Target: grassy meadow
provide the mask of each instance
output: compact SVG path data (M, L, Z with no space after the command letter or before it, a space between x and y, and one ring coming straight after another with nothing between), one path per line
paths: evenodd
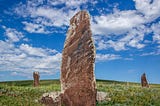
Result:
M141 88L141 85L138 83L125 82L111 81L101 80L97 80L97 90L99 91L103 91L107 93L109 98L111 98L111 100L110 101L102 102L97 103L97 106L160 106L160 85L158 84L150 84L150 88ZM60 81L58 80L41 80L40 82L40 86L38 87L33 87L33 81L29 80L30 81L16 81L4 82L0 82L0 106L43 106L43 104L38 103L38 99L40 98L43 93L55 91L60 91Z

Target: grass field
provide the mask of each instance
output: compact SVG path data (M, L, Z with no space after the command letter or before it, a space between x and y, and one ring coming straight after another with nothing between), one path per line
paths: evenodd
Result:
M135 83L112 81L97 80L97 87L98 91L103 91L107 93L109 98L111 98L111 101L101 102L97 103L97 106L160 106L160 85L158 84L152 84L151 83L150 88L141 88L140 84L139 83ZM37 102L39 101L37 101L41 96L43 93L55 91L60 91L60 84L59 80L44 80L40 81L40 86L35 88L34 86L33 88L33 81L29 80L31 81L18 81L4 82L0 82L0 106L44 106L41 104Z

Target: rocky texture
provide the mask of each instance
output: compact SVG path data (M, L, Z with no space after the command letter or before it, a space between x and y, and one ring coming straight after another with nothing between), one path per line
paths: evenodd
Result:
M97 92L96 100L99 102L107 101L111 101L111 98L109 98L106 92Z
M85 11L79 11L70 21L70 27L68 31L66 40L64 46L64 48L62 56L61 77L61 89L63 94L61 99L63 104L66 106L96 106L96 87L94 73L95 52L95 47L92 39L92 35L90 27L90 18L87 12Z
M51 92L49 93L44 93L40 99L39 102L46 105L47 106L63 106L61 103L61 99L63 95L61 92ZM99 91L97 92L96 101L98 102L111 101L111 98L109 98L106 92Z
M146 73L142 74L141 79L141 83L142 87L147 87L148 89L149 85L146 78L146 74L144 74Z
M33 83L34 87L39 86L39 79L40 77L39 72L33 72L33 76L34 80Z
M45 104L47 106L61 106L61 93L59 92L49 92L51 93L47 93L43 94L40 100L40 103Z

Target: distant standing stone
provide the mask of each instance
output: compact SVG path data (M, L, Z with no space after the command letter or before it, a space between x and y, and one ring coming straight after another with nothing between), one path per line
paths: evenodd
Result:
M39 79L40 77L39 72L33 72L34 83L34 87L39 86Z
M90 27L90 19L89 14L85 11L79 11L70 21L70 26L68 31L66 40L64 46L64 48L62 56L61 77L61 89L63 94L61 99L63 104L66 106L96 106L96 85L94 73L95 52L95 47L92 39L92 35Z
M142 87L147 87L148 89L149 85L147 81L146 74L144 72L141 77L141 83Z

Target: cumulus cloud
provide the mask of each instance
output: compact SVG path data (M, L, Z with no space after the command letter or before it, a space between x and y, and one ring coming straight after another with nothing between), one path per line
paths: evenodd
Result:
M151 28L153 32L154 36L153 34L153 40L154 42L158 42L159 45L160 43L160 22L154 24L152 24Z
M88 5L87 3L91 4L95 4L97 2L94 0L56 0L58 1L52 0L33 0L31 1L26 1L26 3L19 3L13 10L16 14L24 18L29 18L33 21L31 22L22 22L25 26L25 28L24 29L30 33L50 33L57 32L52 28L54 27L64 29L61 27L67 26L69 25L69 21L71 17L83 8L83 9L87 9Z
M45 27L43 25L39 24L30 23L26 22L21 22L25 25L24 30L25 30L29 32L30 33L42 33L46 34L50 32L46 31Z
M60 70L61 55L58 51L50 49L46 49L34 47L32 47L27 44L21 44L21 45L17 47L13 44L4 41L0 41L0 61L0 71L6 71L17 72L22 73L29 74L34 71L45 72L50 73L54 73Z
M91 11L91 24L94 37L97 48L97 50L106 50L112 47L115 51L128 50L131 48L142 49L147 46L147 44L143 42L146 35L153 32L154 36L153 37L154 42L159 44L160 40L159 34L158 29L157 31L159 25L156 23L151 23L154 22L160 15L159 11L160 9L160 5L159 7L160 1L158 0L133 0L135 3L135 9L129 10L120 10L118 9L118 5L116 3L116 6L112 6L113 8L112 12L106 13L102 11L104 11L108 9L109 8L104 9L104 7L99 7L95 9L95 8L97 1L81 0L82 1L76 0L57 0L59 1L51 0L31 0L33 1L28 1L24 4L25 3L20 3L13 9L15 13L22 17L31 19L33 21L23 21L22 23L24 26L24 30L25 30L30 33L41 33L46 34L55 32L60 33L60 31L64 32L64 31L69 24L69 19L77 12L83 8L84 10L84 8L88 10L87 6L91 6L92 10L95 10L94 9L100 13L94 14L93 15ZM58 28L62 29L63 30L56 31Z
M96 54L96 61L98 62L103 61L107 61L114 60L121 59L121 56L120 55L110 54Z
M105 41L102 39L98 40L100 41L96 41L97 47L96 49L99 50L107 49L107 45Z
M85 3L87 2L87 0L77 1L79 0L73 1L75 0L66 0L68 1L62 0L57 1L51 0L50 0L45 3L44 2L43 0L41 1L37 0L33 0L31 1L27 1L26 4L21 3L17 5L17 6L14 10L14 12L20 16L25 17L31 18L32 19L32 23L30 22L21 22L25 25L24 29L30 33L52 33L57 31L54 31L53 27L64 29L62 27L70 25L69 24L69 20L76 12L80 11L80 6ZM59 8L55 7L60 5L66 5L64 6L60 6Z
M116 35L114 35L118 37L119 38L114 38L114 36L107 38L107 40L105 40L105 36L103 40L101 37L98 37L96 36L97 49L100 50L109 49L107 48L112 48L116 51L127 50L129 50L129 47L131 47L139 49L143 48L147 45L144 44L144 40L145 34L147 34L151 32L151 29L144 26L145 25L141 25L136 28L134 28L129 32L125 34L123 35L125 36L118 35L120 36Z
M24 38L24 36L20 31L19 33L16 29L10 28L6 28L4 25L3 27L5 30L5 36L7 36L8 40L8 41L12 42L16 42L20 41L20 39Z
M142 13L147 21L149 21L149 22L154 20L160 16L160 11L159 13L160 9L160 1L158 0L134 0L135 2L135 6L138 12Z
M7 71L12 72L11 75L19 75L24 76L29 75L34 71L38 71L44 73L52 74L60 70L61 58L61 53L53 49L37 47L34 47L29 44L25 43L20 43L16 46L15 42L19 42L22 40L26 40L26 39L22 33L17 31L16 29L8 28L4 28L6 31L5 36L7 37L5 41L1 40L0 41L0 71ZM66 30L65 27L69 25L69 20L74 14L80 10L80 6L85 3L89 1L87 0L80 0L82 1L76 0L58 0L60 1L50 0L46 1L42 0L34 0L30 1L30 0L24 3L20 3L13 8L14 13L19 16L23 18L22 22L23 28L24 30L30 33L42 33L44 34L53 33L57 31L57 27L58 28L62 29L60 31ZM66 6L61 6L64 5Z
M6 28L8 27L3 26L3 28L5 31L4 36L6 36L6 39L4 40L0 40L0 71L4 71L11 72L11 76L15 76L19 75L27 77L29 75L34 71L37 71L45 73L52 74L59 71L60 69L61 57L61 53L54 49L44 48L38 47L34 47L28 44L20 43L21 40L27 39L23 34L15 29L11 28ZM14 42L19 42L20 44L18 45Z
M69 24L68 23L69 16L68 15L68 14L63 11L62 9L51 8L47 7L49 8L42 7L40 7L35 11L36 12L31 14L34 15L36 17L40 16L50 20L51 23L55 26L59 27L65 25Z
M103 35L114 34L121 34L125 33L135 27L143 23L144 23L144 21L141 15L137 14L136 11L132 10L127 10L129 11L118 11L112 14L105 15L99 16L97 16L93 17L92 27L94 35L95 34Z
M19 48L19 49L28 55L35 56L44 56L48 55L52 53L56 53L57 51L56 50L44 49L40 48L36 48L32 47L27 44L21 44Z
M110 48L112 48L117 51L126 50L127 50L131 47L138 49L142 49L147 45L143 43L144 34L145 35L146 35L154 30L154 24L150 29L150 26L145 24L152 24L152 22L160 16L159 9L160 11L160 5L159 7L160 1L158 0L134 0L135 4L135 10L118 10L118 6L113 6L113 11L108 14L104 14L104 13L99 15L91 14L91 23L93 34L96 35L100 36L101 39L97 40L95 37L97 48L99 50L104 50ZM67 27L64 27L69 25L69 19L84 6L87 9L88 4L92 4L94 10L95 6L96 6L93 0L89 1L90 0L57 0L59 1L51 0L46 0L48 1L40 0L33 0L31 1L27 1L26 4L21 3L17 5L17 6L14 10L14 12L23 17L26 17L32 19L32 22L23 21L22 23L25 25L24 30L28 31L30 33L44 33L44 34L57 32L55 33L60 33L60 31L65 32L66 28ZM121 36L116 39L112 38L108 39L108 36L113 36L111 35L117 36ZM159 38L158 34L155 34L153 39L154 39L158 40ZM96 9L98 12L99 10L104 11L104 7ZM58 28L59 28L63 30L56 31L57 29ZM154 33L156 33L155 30ZM53 28L56 27L55 29Z
M158 29L159 29L159 23L153 23L160 15L159 10L160 12L160 5L159 7L160 1L158 0L134 0L135 2L135 4L136 10L123 10L121 11L116 9L113 13L100 15L101 16L96 16L92 17L92 26L93 34L99 36L100 40L96 38L97 42L96 40L97 49L100 50L104 50L109 48L113 48L115 51L128 50L130 47L138 49L141 49L147 46L144 41L145 36L153 32L154 36L153 35L153 40L158 43L160 42L159 39L160 38L159 33L160 33ZM149 25L146 24L151 24L151 26ZM115 40L115 36L117 36L116 38ZM108 37L111 36L113 37Z

